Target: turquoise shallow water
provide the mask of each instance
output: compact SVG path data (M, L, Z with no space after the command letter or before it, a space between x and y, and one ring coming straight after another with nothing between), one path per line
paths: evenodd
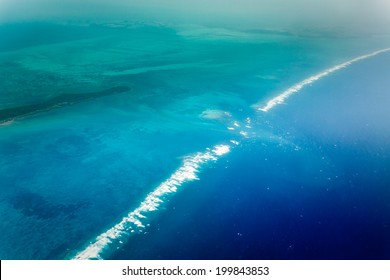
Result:
M0 26L2 45L0 55L0 179L1 183L0 206L2 240L0 244L0 259L53 259L72 258L103 232L120 222L122 218L139 206L146 196L174 173L186 159L199 152L205 154L216 145L229 145L232 151L227 155L212 154L218 161L211 160L201 164L197 170L199 180L181 184L177 192L164 197L164 202L151 215L140 219L148 226L104 250L103 258L180 258L333 258L354 256L339 253L349 251L348 247L326 251L303 249L316 247L318 240L306 238L313 231L310 219L304 226L286 213L291 209L312 210L305 206L318 201L325 210L334 197L324 197L326 188L337 189L336 197L350 197L354 206L366 194L363 189L377 185L369 195L368 205L378 197L386 197L388 137L386 111L377 100L384 100L388 87L385 83L388 66L388 54L379 56L365 67L356 68L356 73L341 70L336 74L345 76L331 76L310 87L269 113L257 112L252 105L264 103L284 90L314 74L360 55L387 47L385 38L333 37L326 34L293 36L287 33L233 30L200 26L96 25L70 25L39 22ZM389 220L387 204L381 200L378 207L361 210L369 221L373 213L382 227L372 224L367 225L381 237L382 250L360 250L359 258L388 258L388 240L385 236ZM351 180L368 162L372 162L374 178L367 173L359 183L359 193L350 193ZM374 85L379 85L373 94L371 109L365 111L366 95L352 95L363 87L369 93ZM356 221L348 228L340 229L339 244L346 240L350 231L367 224ZM366 234L358 237L361 246L367 246L375 235ZM339 220L326 226L331 229L350 220L348 216L342 216ZM331 146L340 142L345 143L337 158ZM344 180L334 184L326 181L339 175L344 174ZM346 165L355 157L359 158L360 166ZM376 68L379 75L368 75L363 71ZM259 245L249 249L261 239L274 246ZM300 242L293 228L309 241ZM323 211L322 222L332 214ZM364 77L360 86L355 85L359 77ZM328 97L333 92L342 98ZM181 249L177 251L168 250L170 246ZM265 195L270 189L275 190L270 196ZM217 229L213 224L217 219L220 223ZM364 135L374 135L368 141Z

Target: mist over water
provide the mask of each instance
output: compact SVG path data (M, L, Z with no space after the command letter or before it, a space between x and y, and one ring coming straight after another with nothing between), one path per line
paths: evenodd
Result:
M385 0L348 0L344 1L330 0L296 0L292 1L286 0L245 0L241 1L227 0L202 0L198 1L188 0L170 0L166 1L156 0L149 1L123 0L104 1L104 0L69 1L47 0L2 0L0 8L0 22L23 20L50 20L55 19L93 21L118 21L125 20L132 21L137 20L149 22L159 22L167 24L204 24L231 27L262 27L310 29L316 28L338 30L367 31L388 31L390 8L389 2Z
M385 0L310 1L264 0L218 0L118 1L0 0L0 233L0 259L386 259L390 258L389 169L390 117L388 108L390 61L390 3Z

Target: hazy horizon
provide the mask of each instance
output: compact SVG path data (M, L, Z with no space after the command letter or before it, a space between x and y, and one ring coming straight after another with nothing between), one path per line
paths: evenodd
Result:
M146 3L133 0L114 0L110 1L96 0L77 1L73 0L66 1L52 0L0 0L0 23L35 20L90 20L99 22L103 21L122 21L120 20L155 22L179 24L201 24L223 26L267 27L279 27L300 28L304 27L315 28L329 27L336 29L344 29L360 31L388 31L390 24L390 2L385 0L348 0L344 1L330 0L297 0L293 1L281 0L246 0L240 1L224 0L200 0L196 1L190 0L170 0L166 1L152 0Z

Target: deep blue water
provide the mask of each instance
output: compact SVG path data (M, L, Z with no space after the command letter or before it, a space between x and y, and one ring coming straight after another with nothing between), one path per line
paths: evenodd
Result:
M318 163L321 159L314 156L305 159L303 155L291 155L292 151L274 152L280 148L271 144L267 148L236 151L241 154L227 158L230 162L238 161L225 170L226 163L221 163L216 170L205 172L204 177L208 182L193 184L187 194L178 195L168 207L156 223L152 225L147 235L139 237L112 256L117 259L299 259L380 259L389 257L388 228L388 200L380 197L386 197L386 185L375 182L377 190L367 190L367 184L372 185L373 180L356 182L329 183L327 178L314 178L323 175L304 166ZM304 178L291 179L291 175L301 172L306 168ZM311 173L312 177L307 178L307 173ZM284 159L287 153L290 160ZM263 163L266 156L268 163ZM253 156L261 160L254 160Z
M188 158L194 160L196 153L215 157L196 168L198 180L185 173L187 181L179 184L177 191L164 194L156 211L147 211L138 219L147 226L139 229L134 223L120 231L122 235L102 249L100 257L107 259L390 259L390 158L389 88L390 54L386 52L354 63L308 85L268 112L255 109L295 84L324 70L354 58L390 46L387 38L308 36L293 36L289 33L255 32L196 26L92 25L73 25L44 23L0 25L0 32L5 42L0 49L0 214L1 224L0 259L54 259L73 258L140 205L148 195L177 171ZM230 146L230 151L222 156L212 151L216 145ZM43 31L58 36L30 36Z

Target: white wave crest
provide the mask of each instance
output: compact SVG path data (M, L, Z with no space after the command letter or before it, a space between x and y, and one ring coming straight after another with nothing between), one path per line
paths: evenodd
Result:
M258 107L257 110L267 112L271 109L277 105L281 104L289 97L293 94L299 91L304 87L332 73L348 66L356 62L375 56L382 53L390 51L390 47L385 49L380 50L364 55L360 56L343 63L339 64L320 73L310 77L296 84L280 94L274 98L268 101L266 105L261 107Z
M147 220L149 212L157 211L161 205L165 202L170 194L175 193L180 186L189 181L198 180L197 174L200 170L200 167L206 163L211 161L215 161L221 156L229 152L231 147L228 145L217 145L203 153L199 152L191 156L185 158L182 165L165 181L158 186L153 192L149 193L137 208L131 212L115 225L100 235L89 245L83 250L78 253L73 259L102 259L102 253L110 247L114 242L121 243L123 238L127 237L131 234L140 233L145 226L143 220Z

